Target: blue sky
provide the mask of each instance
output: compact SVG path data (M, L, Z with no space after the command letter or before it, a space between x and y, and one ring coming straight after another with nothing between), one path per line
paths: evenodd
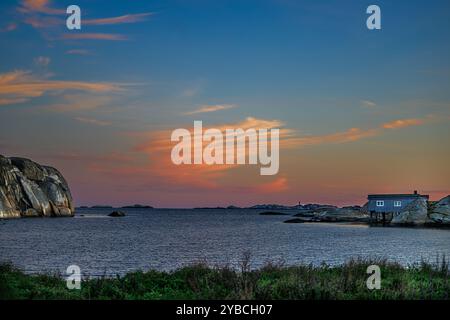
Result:
M161 205L170 205L174 195L181 199L176 206L209 204L203 198L202 183L197 189L189 182L173 184L169 177L159 175L152 154L138 152L140 146L162 131L192 125L193 120L202 120L211 125L240 123L249 117L268 120L278 120L301 137L317 137L314 147L299 146L282 152L282 173L272 181L263 180L248 169L244 175L252 184L247 185L238 179L242 172L230 170L219 177L210 198L212 203L234 201L236 187L245 187L250 200L240 198L235 202L270 200L274 202L321 201L344 203L363 200L365 192L392 191L405 192L412 188L421 189L438 196L449 192L448 148L442 150L442 144L448 143L450 98L450 18L450 3L446 1L88 1L28 1L1 1L0 42L0 76L13 72L28 72L16 75L20 84L41 82L40 93L0 94L0 141L0 154L25 156L57 166L69 176L79 203L89 204L113 198L120 202L161 200ZM61 13L70 3L79 5L82 12L82 31L70 31L65 28L65 14ZM369 31L366 27L366 7L371 4L379 4L382 14L382 30ZM413 179L404 173L389 180L390 166L402 162L405 169L429 165L430 169ZM128 170L124 185L111 185L112 176L118 178L125 162L128 167L143 167L134 178ZM196 115L199 119L185 115L201 106L233 105L228 109ZM162 199L160 192L146 187L146 181L157 181L167 186ZM283 186L269 197L257 191L259 186ZM360 130L358 137L334 139L335 135L348 132L352 127ZM371 173L367 166L374 165L374 154L381 155L380 172ZM424 159L417 155L416 142L436 158ZM109 173L95 171L100 161L108 161ZM74 34L93 34L95 39L65 39ZM354 176L354 184L343 187L338 182ZM105 191L94 195L85 186L92 185ZM124 194L121 190L142 184L138 191ZM365 165L354 160L361 152L366 153ZM106 25L97 19L124 17L128 20L113 19ZM94 82L110 86L101 90L90 87ZM313 186L299 182L307 179L318 181ZM323 165L330 159L339 159L335 165ZM103 40L106 34L119 40ZM395 130L388 124L398 120ZM317 192L325 187L326 195Z

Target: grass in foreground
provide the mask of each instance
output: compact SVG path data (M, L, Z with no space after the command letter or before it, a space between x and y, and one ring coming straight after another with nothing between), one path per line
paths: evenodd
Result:
M0 265L0 299L397 299L449 299L450 286L448 265L445 259L434 264L424 263L405 268L398 264L380 261L353 260L341 266L332 267L324 265L318 267L308 266L286 266L270 263L257 270L251 270L248 259L241 262L240 271L227 267L210 267L202 263L182 268L170 273L157 271L133 272L122 277L85 279L81 285L81 290L67 290L65 278L57 275L27 275L9 264ZM377 264L381 270L381 290L367 290L366 281L369 276L366 272L368 265Z

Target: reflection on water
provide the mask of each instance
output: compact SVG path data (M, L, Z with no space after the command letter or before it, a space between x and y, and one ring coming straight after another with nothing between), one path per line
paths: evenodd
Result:
M260 216L257 210L220 210L124 209L127 217L113 218L107 216L111 209L84 209L78 211L75 218L54 218L5 220L0 222L0 261L10 261L28 272L56 271L65 272L67 266L74 264L80 266L84 275L120 274L137 269L151 269L170 270L191 263L205 260L212 264L223 265L227 263L236 264L244 251L251 251L253 266L257 267L268 261L284 260L286 264L308 263L319 264L323 262L330 264L339 264L356 257L380 257L406 264L418 262L422 259L435 262L437 255L450 257L450 231L434 229L388 228L375 228L359 225L317 224L283 224L290 216Z

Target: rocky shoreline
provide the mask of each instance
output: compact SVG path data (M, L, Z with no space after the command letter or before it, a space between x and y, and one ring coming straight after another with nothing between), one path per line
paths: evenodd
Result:
M450 228L450 195L436 202L428 202L423 198L419 198L408 205L404 210L393 216L392 220L384 223L383 226L402 226L425 227L437 227ZM376 225L382 224L372 220L366 204L362 207L357 206L345 207L341 208L330 206L312 205L308 205L304 208L298 210L299 212L293 215L291 219L284 221L286 223L315 223L324 222L333 223L337 222L346 223L354 223Z
M41 165L28 159L14 157L8 158L0 155L0 218L42 217L65 217L74 215L74 207L72 198L68 184L60 172L55 168Z

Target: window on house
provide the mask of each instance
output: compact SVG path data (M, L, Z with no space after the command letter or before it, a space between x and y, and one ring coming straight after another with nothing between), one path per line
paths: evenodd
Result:
M402 206L402 202L400 201L394 201L394 207L401 207Z
M380 200L376 201L376 206L379 207L383 207L384 205L384 201Z

